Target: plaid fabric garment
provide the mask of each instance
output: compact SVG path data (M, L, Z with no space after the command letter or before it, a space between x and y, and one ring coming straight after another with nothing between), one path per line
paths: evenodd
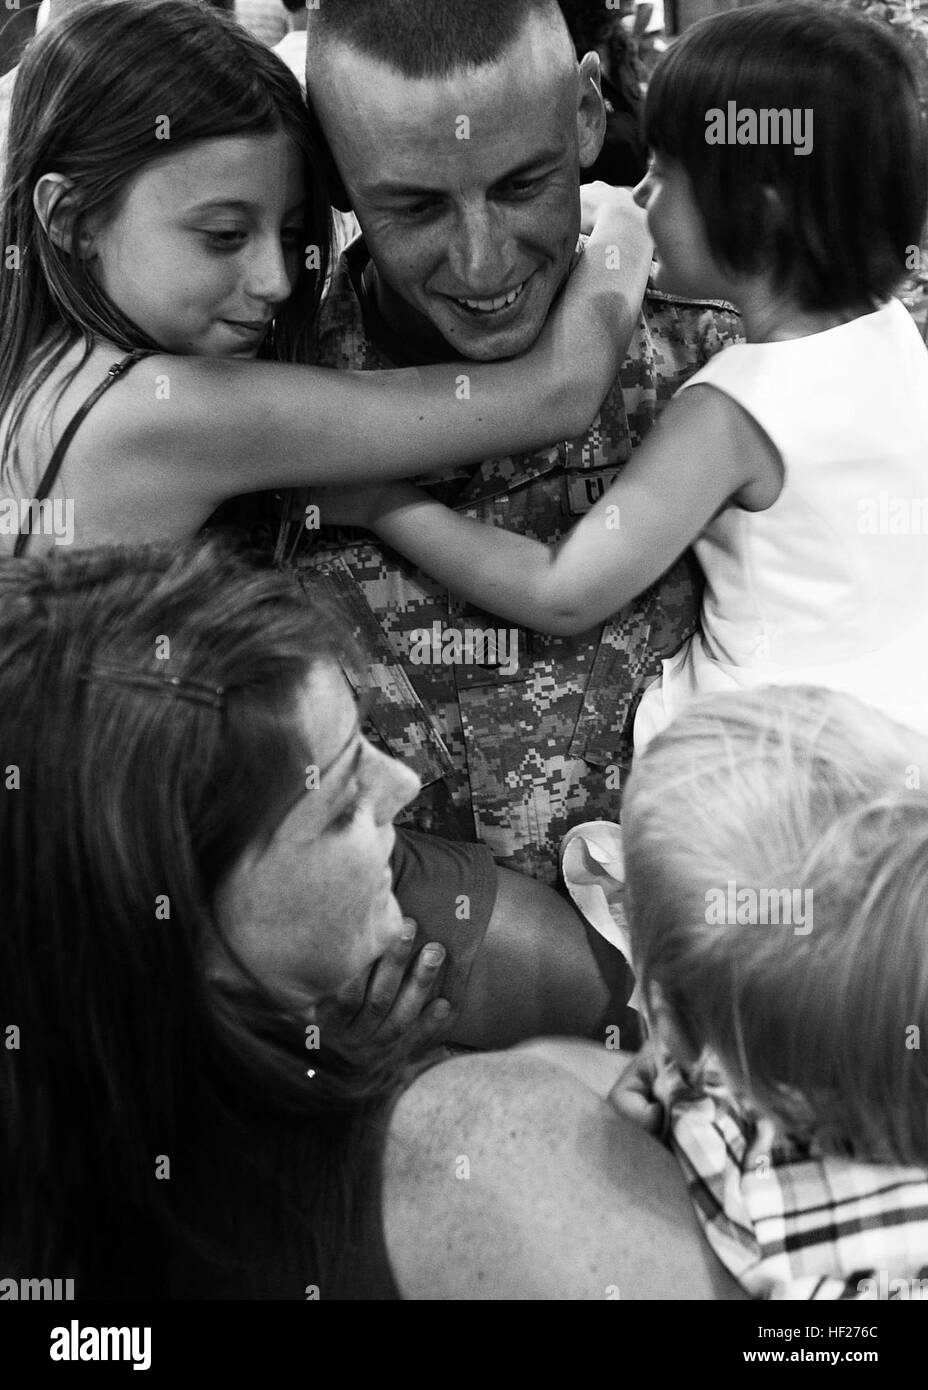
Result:
M817 1155L814 1150L775 1139L771 1123L741 1108L716 1075L703 1076L698 1088L690 1085L672 1063L655 1091L669 1117L668 1139L685 1175L703 1232L719 1259L753 1298L779 1300L928 1299L928 1171Z

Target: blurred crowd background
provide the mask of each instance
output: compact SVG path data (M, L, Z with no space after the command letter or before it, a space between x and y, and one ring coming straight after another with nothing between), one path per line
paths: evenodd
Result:
M608 125L603 151L595 164L583 172L582 181L603 180L612 184L632 186L642 178L648 161L643 134L643 103L651 71L669 44L695 22L710 15L745 7L757 0L559 0L580 55L595 48L600 54ZM278 53L303 84L306 52L306 0L205 0L235 15L244 27ZM4 0L10 8L0 23L0 153L2 157L15 68L25 44L53 13L61 13L84 0ZM919 75L923 107L928 117L928 0L819 0L864 13L893 27L910 49ZM919 249L913 253L911 272L898 292L928 342L928 231ZM358 231L354 215L335 212L336 247L340 251Z

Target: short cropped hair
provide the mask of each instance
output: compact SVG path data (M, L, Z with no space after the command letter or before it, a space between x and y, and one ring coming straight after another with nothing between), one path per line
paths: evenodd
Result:
M629 779L622 810L627 900L634 960L644 999L653 1002L655 985L688 1049L715 1052L732 1084L790 1135L815 1141L826 1152L926 1166L928 1157L928 739L851 698L814 687L797 686L709 696L694 703L649 744ZM784 909L788 892L797 911L769 911L776 893ZM720 901L746 903L748 912L718 911Z
M556 0L324 0L319 9L308 12L314 39L334 38L411 79L441 79L467 68L477 68L496 62L518 36L531 13L547 16L556 24L564 24Z
M776 289L793 293L804 310L857 308L886 298L906 273L906 256L921 240L928 207L928 148L915 75L903 47L885 26L849 11L811 3L778 1L701 20L670 48L655 70L645 107L645 137L654 151L681 163L690 177L711 251L719 263L735 273L771 272ZM737 110L812 111L812 149L797 155L790 143L710 145L706 140L710 110L728 111L731 101ZM774 189L780 208L772 207L765 190Z

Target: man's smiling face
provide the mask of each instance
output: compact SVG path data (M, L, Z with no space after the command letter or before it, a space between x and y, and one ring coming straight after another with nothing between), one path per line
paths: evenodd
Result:
M325 42L308 72L311 93L377 272L379 305L387 320L424 351L441 357L450 348L477 361L517 356L533 344L568 271L579 233L579 168L594 161L603 138L602 102L595 84L596 57L587 57L579 73L566 31L534 15L498 62L443 78L412 79L335 41Z

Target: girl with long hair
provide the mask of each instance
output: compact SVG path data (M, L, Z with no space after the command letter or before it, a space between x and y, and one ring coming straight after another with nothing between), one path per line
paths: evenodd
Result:
M610 292L617 277L603 254L619 230L612 211L601 216L562 306L529 355L494 368L471 364L374 374L337 373L310 368L315 314L328 269L330 217L324 144L292 73L230 18L208 7L165 0L107 0L77 9L49 27L28 47L18 73L12 109L0 243L5 251L0 286L0 440L3 499L0 544L11 549L52 543L40 504L47 499L71 508L69 539L81 544L188 537L227 497L263 489L414 473L526 447L586 428L615 372L647 270L648 246L635 215L627 219L622 277L631 299Z

